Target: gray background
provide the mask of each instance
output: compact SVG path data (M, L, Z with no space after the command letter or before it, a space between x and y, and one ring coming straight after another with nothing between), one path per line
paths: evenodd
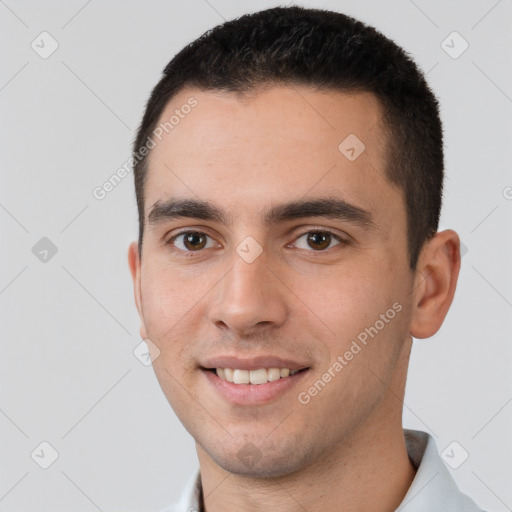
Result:
M166 63L184 45L214 25L244 13L279 4L271 1L195 0L176 2L25 1L0 0L0 117L1 121L0 258L1 357L0 424L1 440L0 511L156 511L175 500L197 463L193 442L174 415L158 385L152 369L143 365L132 353L140 341L126 254L129 242L137 237L136 210L131 174L101 201L91 194L126 162L146 99ZM449 316L436 337L414 343L404 407L404 426L431 432L441 452L455 440L455 460L467 451L470 457L452 473L460 487L488 511L512 510L510 476L512 412L511 351L512 306L511 251L512 176L508 157L512 138L511 0L452 1L398 0L394 1L323 1L295 3L338 10L373 24L414 56L441 101L446 143L447 182L442 227L456 229L466 247L457 293ZM60 46L44 60L39 53L51 50L51 40L38 34L46 30ZM47 470L38 465L51 462L51 451L40 443L45 441L54 447L59 457ZM48 241L38 242L47 236L59 251L44 253ZM456 30L470 47L455 59L465 42L451 33Z

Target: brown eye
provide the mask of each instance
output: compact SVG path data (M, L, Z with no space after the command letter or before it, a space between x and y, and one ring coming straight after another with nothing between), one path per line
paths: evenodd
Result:
M348 243L339 236L329 231L316 229L318 230L311 230L298 237L294 245L300 249L306 250L310 252L326 252L326 250L336 245L346 244Z
M177 248L177 250L184 252L197 252L205 248L211 247L213 245L211 244L207 247L209 236L204 233L200 232L192 231L188 231L180 233L169 240L168 244Z
M307 243L311 248L319 250L323 250L329 247L332 237L330 233L326 232L322 232L318 231L319 232L312 232L307 234Z
M191 250L202 249L206 244L206 237L202 233L194 232L185 233L184 240L184 244L187 249Z

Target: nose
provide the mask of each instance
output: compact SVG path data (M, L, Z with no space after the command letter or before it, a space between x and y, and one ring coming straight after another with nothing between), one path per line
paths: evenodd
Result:
M211 295L212 301L209 307L210 320L220 329L228 329L233 331L239 336L247 336L254 334L263 329L271 329L281 326L285 321L288 311L286 301L285 285L276 275L276 270L269 268L265 252L249 264L235 252L232 266Z

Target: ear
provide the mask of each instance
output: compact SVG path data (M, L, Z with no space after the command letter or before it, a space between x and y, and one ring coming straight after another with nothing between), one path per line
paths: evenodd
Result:
M147 336L142 313L141 286L141 262L137 242L132 242L129 247L128 252L128 261L133 283L135 303L139 314L141 324L140 325L140 335L142 339L147 339Z
M410 330L410 334L416 338L427 338L434 335L438 331L442 324L453 300L460 268L460 238L454 230L446 230L437 233L425 243L419 256L414 283Z

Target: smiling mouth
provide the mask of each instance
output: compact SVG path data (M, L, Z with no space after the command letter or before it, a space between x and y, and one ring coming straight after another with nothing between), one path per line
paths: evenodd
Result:
M304 368L291 370L287 368L261 368L253 370L226 368L202 368L205 370L214 373L222 380L230 383L242 385L260 385L288 378L298 373L304 372L310 368Z

